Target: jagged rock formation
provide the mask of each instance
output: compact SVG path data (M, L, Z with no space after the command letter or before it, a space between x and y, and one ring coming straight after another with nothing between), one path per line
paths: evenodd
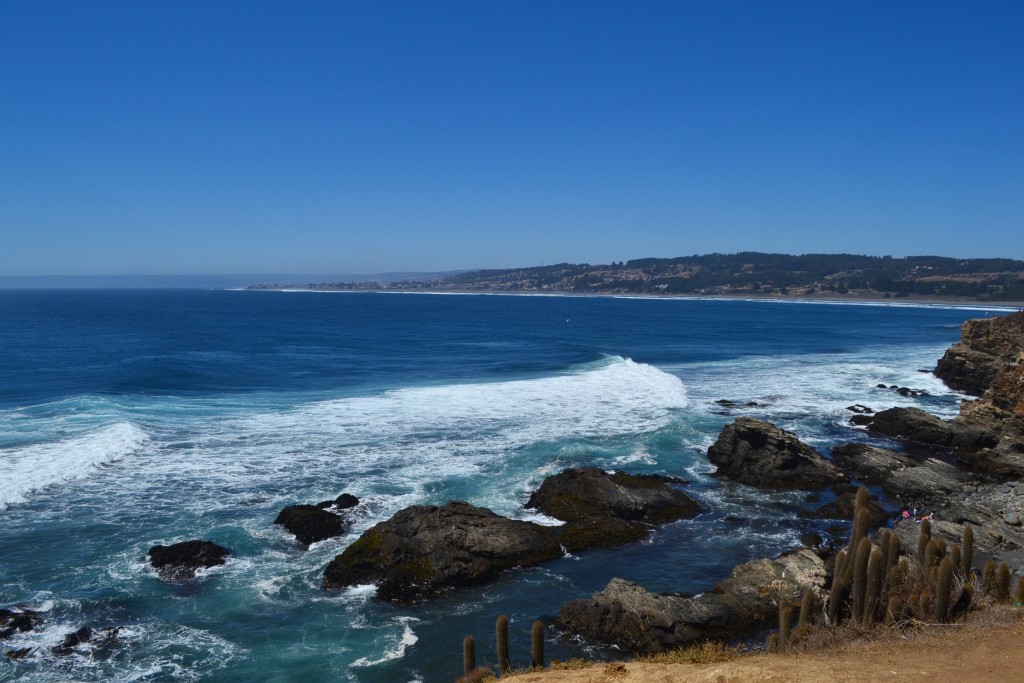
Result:
M685 481L659 475L636 475L623 472L608 473L598 468L571 468L547 478L531 496L525 507L539 510L552 517L567 522L562 532L562 544L573 553L587 548L613 546L644 539L652 526L693 517L700 512L700 506L679 488Z
M950 348L937 363L934 373L950 387L977 396L982 396L994 384L1001 370L1009 363L1016 362L1024 351L1024 311L987 319L975 319L966 321L961 328L961 339Z
M187 581L195 578L195 570L225 564L225 558L230 555L230 551L208 540L193 540L178 543L168 546L158 545L151 548L148 553L151 565L158 570L161 578L170 581Z
M741 417L723 429L717 441L709 449L707 455L710 462L718 467L716 474L750 485L781 489L817 489L845 480L840 470L815 450L799 441L796 436L769 423L751 418Z
M326 567L323 584L328 590L372 582L378 585L377 597L402 602L434 597L452 587L483 582L512 567L527 567L562 556L566 550L574 552L594 547L615 546L644 539L654 525L696 516L700 506L678 488L686 482L671 477L605 472L596 468L569 469L547 478L526 505L567 523L563 526L547 526L504 518L489 510L454 500L442 506L412 506L371 528Z
M736 566L730 577L720 582L712 592L692 597L654 594L635 584L621 579L613 579L604 590L587 599L574 600L563 606L556 619L556 625L593 641L613 645L633 653L645 654L669 650L690 643L709 639L739 637L762 625L777 619L779 600L797 601L805 588L821 589L827 575L823 561L811 551L802 549L786 554L776 560L761 559Z
M372 527L327 566L323 581L324 588L335 589L362 584L377 583L377 596L383 599L404 602L440 595L452 586L476 584L491 579L502 570L518 566L527 567L562 556L558 528L505 518L489 510L461 501L451 501L441 506L414 506L401 510L391 518Z
M349 509L359 504L358 497L345 493L333 500L323 501L315 505L293 505L284 507L273 523L283 526L302 543L307 545L333 537L344 535L351 526L351 521L332 511Z

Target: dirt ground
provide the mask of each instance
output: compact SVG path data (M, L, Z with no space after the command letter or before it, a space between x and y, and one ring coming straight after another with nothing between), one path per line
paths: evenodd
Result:
M600 663L585 669L528 673L501 679L524 683L759 683L767 682L814 683L848 680L867 681L952 681L958 683L1024 681L1024 622L1018 616L993 623L979 623L935 628L935 632L905 640L894 638L879 642L853 644L827 654L755 655L715 664L682 664Z

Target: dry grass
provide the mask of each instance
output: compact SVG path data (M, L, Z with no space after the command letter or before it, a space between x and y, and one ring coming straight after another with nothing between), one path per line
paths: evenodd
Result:
M741 657L747 654L743 648L738 646L728 646L722 643L713 641L706 641L699 644L694 644L667 652L650 655L640 658L639 662L660 664L699 663L713 663L727 661Z

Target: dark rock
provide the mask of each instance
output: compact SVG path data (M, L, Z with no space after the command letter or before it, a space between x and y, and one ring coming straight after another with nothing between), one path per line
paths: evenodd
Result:
M808 548L817 548L821 547L823 543L823 539L820 534L812 532L805 532L800 539L801 544Z
M708 450L708 460L719 467L716 474L750 485L782 489L814 489L823 487L843 480L842 472L812 448L801 442L794 435L766 422L750 418L738 418L735 422L725 427L716 442Z
M856 443L837 446L832 450L833 462L845 470L853 474L856 479L873 484L882 482L893 472L901 468L916 466L917 462L911 458L898 452L869 445Z
M357 506L360 502L358 498L348 493L344 493L333 500L319 502L316 507L323 509L330 508L345 509L349 509Z
M954 448L967 452L971 452L994 446L998 443L998 436L989 431L951 421L946 421L917 408L908 408L894 407L875 414L874 418L869 425L870 431L890 437L903 439L925 445L943 448Z
M589 516L583 519L569 522L561 528L560 541L563 547L570 552L578 552L592 548L613 547L644 540L652 527L642 522L631 521L610 517Z
M53 654L61 656L71 654L74 649L81 645L88 644L92 646L99 646L109 644L116 641L120 629L116 627L96 630L86 627L82 627L67 635L60 644L50 649Z
M888 389L888 387L887 385L883 383L880 383L876 385L876 388L883 389Z
M352 524L341 516L312 505L294 505L285 507L275 520L274 524L283 526L301 542L307 545L333 537L344 535Z
M6 657L12 660L17 660L22 659L32 653L32 648L27 647L9 650L4 653L5 657Z
M559 543L560 529L502 517L489 510L458 501L450 501L442 506L414 506L401 510L391 518L372 527L327 566L323 582L324 588L337 589L360 584L377 583L377 596L382 599L403 602L437 596L454 586L475 584L491 579L503 570L514 567L528 567L562 556L563 552Z
M1024 311L987 319L968 320L961 326L961 339L950 347L938 362L934 373L950 387L977 396L983 395L992 385L997 376L1007 363L1011 363L1024 352Z
M555 622L559 627L592 641L615 646L631 653L648 654L670 650L698 640L725 638L734 628L735 615L716 594L705 594L692 598L654 594L634 583L616 578L610 581L603 591L596 593L589 599L573 600L562 607Z
M861 404L853 404L855 405L848 406L846 410L859 414L869 414L875 412L870 408Z
M93 635L92 628L85 626L67 635L60 644L52 648L52 653L61 655L70 653L71 650L81 644L89 642Z
M0 639L7 639L17 632L27 632L31 631L43 621L41 616L37 611L26 609L11 610L7 609L0 609Z
M161 578L172 581L187 581L194 578L196 569L224 565L226 557L230 555L230 551L210 541L204 540L194 540L177 543L169 546L158 545L149 549L150 564L159 571Z
M737 404L733 401L725 399L720 399L715 401L715 403L721 406L726 407L733 407Z
M665 523L693 517L701 511L699 505L678 488L682 480L658 475L637 475L620 472L607 473L598 468L571 468L546 479L526 504L526 508L537 509L550 516L565 521L574 521L594 516L657 524Z
M785 599L796 602L806 587L819 588L825 584L825 564L812 551L800 549L775 560L758 560L735 567L730 578L719 583L714 592L691 597L653 594L636 584L620 579L613 579L604 590L587 599L574 600L563 606L555 621L560 627L593 641L616 646L631 653L644 654L665 651L698 641L735 638L778 618L778 601Z
M801 513L802 516L825 519L838 519L853 520L855 512L856 488L849 486L847 490L838 493L835 501L825 504L812 513ZM870 497L866 506L869 513L871 528L875 528L887 526L891 517L890 513L877 503L877 497Z
M927 459L916 466L903 468L893 472L887 479L882 482L882 486L886 493L897 497L903 501L940 502L947 500L953 494L961 493L968 478L952 465L936 459Z
M859 426L865 426L870 424L873 418L871 414L856 414L850 417L849 422L854 425Z

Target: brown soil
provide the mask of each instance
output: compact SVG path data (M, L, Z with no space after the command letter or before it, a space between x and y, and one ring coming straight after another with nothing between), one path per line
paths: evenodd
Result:
M1008 616L993 615L965 624L930 628L928 632L907 637L893 636L872 642L853 643L825 653L778 655L759 654L717 663L701 664L600 663L583 669L529 673L502 679L523 683L760 683L768 682L821 683L846 680L869 681L953 681L957 683L1001 682L1022 679L1024 668L1024 621L1016 614Z

